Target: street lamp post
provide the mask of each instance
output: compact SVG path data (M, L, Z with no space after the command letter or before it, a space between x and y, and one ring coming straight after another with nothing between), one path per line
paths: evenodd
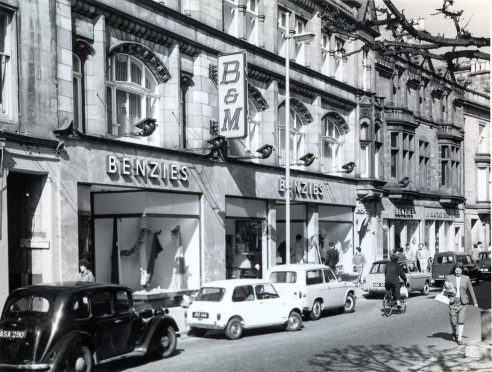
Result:
M285 43L286 41L285 50L285 134L285 182L286 186L285 193L285 232L286 230L285 245L286 263L290 264L290 194L291 190L290 185L290 74L289 76L290 68L290 39L293 38L294 40L299 42L304 41L311 41L314 37L314 33L305 33L290 35L289 22L290 16L290 12L286 12Z

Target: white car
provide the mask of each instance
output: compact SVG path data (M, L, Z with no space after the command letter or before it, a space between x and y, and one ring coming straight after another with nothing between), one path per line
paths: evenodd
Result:
M272 283L268 281L259 279L234 279L211 282L204 285L189 308L186 315L188 324L190 328L190 332L196 335L204 334L208 330L224 330L227 337L232 340L240 338L244 329L276 325L285 325L286 331L298 331L302 325L302 302L298 298L288 297L280 297Z
M355 309L355 287L352 283L339 281L328 266L320 264L292 264L273 266L269 271L268 276L275 286L281 295L288 295L297 297L303 301L303 312L308 314L312 320L318 320L321 316L321 312L325 309L339 309L345 312L353 312Z

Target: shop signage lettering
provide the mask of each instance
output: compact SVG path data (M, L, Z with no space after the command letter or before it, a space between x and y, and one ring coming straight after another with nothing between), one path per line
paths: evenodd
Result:
M416 213L414 208L395 208L395 216L398 217L408 217L410 218L414 216L415 214Z
M311 182L299 181L290 181L290 189L294 194L308 196L306 195L318 196L322 196L324 191L324 185ZM286 186L285 178L279 178L279 192L285 192Z
M426 218L435 219L454 219L455 217L446 213L447 212L430 211L426 213Z
M150 179L164 179L186 181L188 180L189 170L187 166L183 165L172 164L143 159L130 159L125 157L119 158L113 155L107 155L106 160L106 174L119 174L125 176L130 176L147 177Z
M247 108L246 110L247 98L247 88L246 73L247 69L246 54L244 50L237 53L225 54L220 54L218 58L218 72L219 134L227 138L246 138Z

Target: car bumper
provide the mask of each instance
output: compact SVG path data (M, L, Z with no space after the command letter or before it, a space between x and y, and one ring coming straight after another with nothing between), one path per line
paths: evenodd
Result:
M206 323L200 322L189 322L187 323L189 327L204 329L211 330L221 330L225 329L225 325L215 323L215 324Z
M3 369L12 370L20 370L37 371L41 371L48 370L52 367L51 366L50 364L12 364L0 363L0 370L5 370Z

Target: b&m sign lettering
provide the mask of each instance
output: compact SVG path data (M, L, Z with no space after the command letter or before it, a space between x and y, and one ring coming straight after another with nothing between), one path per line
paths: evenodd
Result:
M246 73L247 69L246 60L246 52L242 51L237 53L227 54L220 54L218 58L218 84L219 106L219 133L226 138L242 138L246 137L247 110L247 88Z

